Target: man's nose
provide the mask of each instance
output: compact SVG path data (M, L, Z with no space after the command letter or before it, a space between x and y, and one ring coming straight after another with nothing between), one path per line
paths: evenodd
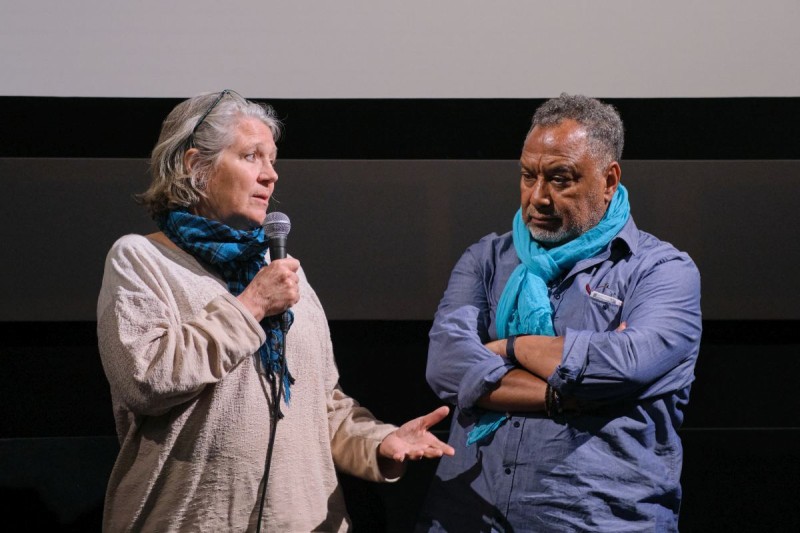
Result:
M538 206L547 206L551 204L550 186L546 181L540 178L535 183L532 188L531 197L531 204Z

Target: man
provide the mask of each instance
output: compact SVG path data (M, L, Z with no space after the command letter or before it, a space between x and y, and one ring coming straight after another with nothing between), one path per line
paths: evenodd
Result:
M623 125L615 108L588 97L562 95L543 104L535 114L521 154L521 208L514 219L512 231L504 235L491 234L469 248L457 263L431 329L427 378L439 397L456 405L449 442L456 450L455 456L442 458L420 519L419 530L462 532L467 531L676 531L681 494L680 479L682 449L677 430L683 420L701 336L700 275L688 255L638 229L631 218L627 192L620 182Z

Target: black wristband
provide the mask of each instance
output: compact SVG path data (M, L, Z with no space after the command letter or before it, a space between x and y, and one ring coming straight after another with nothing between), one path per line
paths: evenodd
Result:
M517 336L516 335L512 335L507 338L506 347L506 357L509 361L511 363L516 366L519 366L519 363L516 357L515 353L515 349L514 347Z

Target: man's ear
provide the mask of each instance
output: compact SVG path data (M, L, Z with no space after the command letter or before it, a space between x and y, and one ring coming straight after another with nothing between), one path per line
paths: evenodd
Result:
M199 151L197 148L189 148L184 154L183 159L183 163L187 173L191 173L195 159Z
M604 193L604 197L607 203L610 202L618 187L621 177L621 168L617 161L613 161L608 167L606 171L605 180L606 180Z

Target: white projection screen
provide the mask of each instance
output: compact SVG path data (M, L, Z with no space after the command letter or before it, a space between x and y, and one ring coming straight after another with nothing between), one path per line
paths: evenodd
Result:
M0 18L0 95L111 97L182 97L233 86L242 94L274 98L545 98L567 91L617 98L796 96L800 87L798 64L800 5L796 0L730 2L725 0L654 2L619 0L557 2L529 0L484 1L462 0L384 2L371 0L314 1L220 0L134 1L83 0L79 2L2 0Z

